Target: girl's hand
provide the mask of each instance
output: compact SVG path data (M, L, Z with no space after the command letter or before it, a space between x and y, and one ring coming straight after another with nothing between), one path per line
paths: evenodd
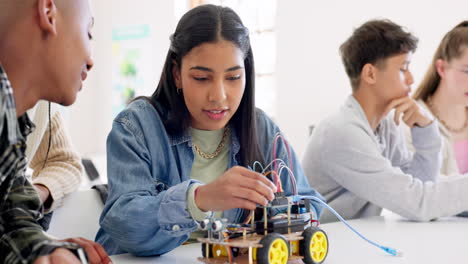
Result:
M258 204L265 205L270 201L274 199L274 194L276 187L268 178L261 174L240 166L236 166L228 170L220 177L209 184L203 185L197 188L195 198L196 205L203 211L222 211L236 208L240 208L254 210Z

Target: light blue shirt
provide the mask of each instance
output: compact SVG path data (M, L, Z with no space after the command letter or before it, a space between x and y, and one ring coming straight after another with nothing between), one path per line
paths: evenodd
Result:
M100 219L100 229L95 240L104 246L108 254L130 253L139 256L159 255L166 253L179 246L189 238L191 232L197 230L197 223L191 216L187 208L187 192L190 186L198 181L189 179L194 157L189 130L183 131L178 135L172 135L167 132L163 122L169 113L160 105L156 105L158 112L147 100L136 100L115 118L112 129L107 140L107 156L109 188L109 195ZM261 110L257 110L257 124L259 144L266 161L272 161L272 147L274 136L280 130ZM299 194L316 196L322 198L309 184L293 150L292 153L293 168ZM234 129L231 129L230 155L228 169L240 163L240 144ZM243 209L224 210L223 216L230 222L240 222L243 215ZM282 185L287 195L291 195L292 186L285 170L281 176ZM279 140L276 156L287 161L287 151L285 145ZM316 215L320 215L323 206L312 202Z

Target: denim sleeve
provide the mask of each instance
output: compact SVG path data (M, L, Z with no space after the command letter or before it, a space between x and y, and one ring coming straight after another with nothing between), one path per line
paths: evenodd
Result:
M292 171L295 177L298 195L307 196L314 196L324 201L326 200L314 189L310 186L307 178L302 168L295 152L291 145L288 143L290 155L288 155L288 150L285 143L280 139L277 141L275 154L273 152L273 148L275 136L276 134L282 132L270 118L269 119L263 111L257 110L258 129L260 140L261 149L263 150L266 164L267 163L271 162L274 158L283 160ZM293 190L288 171L282 170L280 177L284 191L285 191L286 195L293 195ZM323 205L317 202L313 201L311 203L311 207L315 212L315 217L319 218L323 210ZM268 140L262 142L262 138Z
M152 160L141 131L134 125L124 119L114 122L113 127L108 137L107 144L107 152L109 191L109 196L100 219L101 228L117 243L120 248L132 254L139 256L158 255L163 254L179 246L189 238L190 233L196 229L197 225L190 215L187 209L187 190L194 181L190 180L169 187L159 180L161 171L153 171L152 162L158 162L158 160ZM160 169L165 164L156 164Z
M193 219L197 221L202 221L206 218L212 217L213 213L212 211L203 211L199 209L195 202L195 189L202 185L203 184L195 183L197 184L192 184L187 194L187 198L188 208L189 212Z

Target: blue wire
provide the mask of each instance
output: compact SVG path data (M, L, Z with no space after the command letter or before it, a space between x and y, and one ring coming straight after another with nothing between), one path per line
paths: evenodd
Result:
M338 217L338 219L342 222L350 229L360 237L372 245L377 247L394 256L402 256L401 252L400 252L393 248L383 246L376 243L367 238L355 229L344 219L331 207L326 203L318 198L313 196L299 196L303 199L307 199L312 200L318 202L322 204L330 210L334 215Z

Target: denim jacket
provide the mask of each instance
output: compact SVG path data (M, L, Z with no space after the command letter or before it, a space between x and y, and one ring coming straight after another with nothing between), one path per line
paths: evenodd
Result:
M116 117L107 140L107 166L109 186L109 195L100 219L100 228L95 240L102 244L109 254L130 253L139 256L158 255L166 253L179 246L187 240L192 232L197 229L197 222L192 219L187 207L187 192L191 184L198 182L189 178L194 158L191 137L188 130L176 135L168 134L162 120L168 117L168 111L159 104L155 107L145 100L136 100ZM266 162L272 161L273 138L279 129L261 110L257 110L257 124L260 149L264 154ZM299 194L304 195L312 195L322 198L317 192L310 187L294 152L292 151L293 168ZM230 158L228 169L240 163L240 143L235 131L231 130ZM224 217L230 222L240 222L243 214L243 209L232 209L224 212ZM277 157L287 161L287 151L284 143L278 143L277 148ZM291 194L291 183L285 174L281 179L286 194ZM311 203L316 215L321 213L322 207L317 203Z

